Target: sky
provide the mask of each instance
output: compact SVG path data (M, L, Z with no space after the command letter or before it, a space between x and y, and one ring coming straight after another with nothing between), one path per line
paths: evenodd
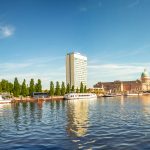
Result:
M65 81L65 57L67 53L75 51L87 56L88 60L88 87L91 87L98 82L103 81L126 80L135 80L139 78L145 67L150 72L150 0L0 0L0 79L6 79L12 82L16 76L21 83L24 78L29 82L32 77L35 81L39 78L42 80L43 88L48 89L50 81Z

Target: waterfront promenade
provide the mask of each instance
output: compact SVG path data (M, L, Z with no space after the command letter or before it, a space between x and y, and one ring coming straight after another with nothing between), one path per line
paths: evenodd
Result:
M12 103L15 102L32 102L43 101L47 101L60 100L64 100L64 96L50 96L46 98L40 98L26 97L21 97L17 98L19 97L14 97L12 101ZM115 95L114 93L114 95L110 95L106 96L105 94L97 94L98 99L99 98L104 97L115 97L128 96L124 94ZM136 95L132 94L134 95L131 94L130 96L127 97L133 96L137 97L138 99L138 97L143 95L144 96L150 96L150 93L143 93L142 95L138 94L140 95Z
M12 102L31 102L42 101L46 101L59 100L64 100L64 96L51 96L47 98L40 98L36 99L38 98L26 97L19 98L15 97L13 98Z

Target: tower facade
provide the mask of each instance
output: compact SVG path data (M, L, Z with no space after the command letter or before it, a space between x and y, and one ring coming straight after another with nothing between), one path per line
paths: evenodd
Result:
M87 87L87 57L82 55L79 53L71 52L73 53L68 53L66 56L66 84L70 84L71 88L74 85L75 88L80 88L81 81L85 87L86 85Z

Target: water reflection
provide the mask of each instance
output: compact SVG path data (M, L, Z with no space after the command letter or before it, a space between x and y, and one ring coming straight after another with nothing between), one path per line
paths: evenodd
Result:
M121 106L124 106L124 96L121 96L121 101L120 99L121 103Z
M149 149L150 147L149 143L150 135L150 97L146 96L139 97L133 96L135 97L122 97L106 98L102 98L95 100L82 100L41 102L41 101L34 102L20 103L15 103L7 105L0 105L0 149L45 149L102 149L109 149L113 150L120 149Z
M148 96L144 96L140 97L140 99L143 105L148 106L150 106L150 97Z
M7 103L9 104L0 104L0 116L6 117L5 116L7 117L9 112L11 111L11 104Z
M43 101L42 100L38 100L37 104L39 109L42 109L43 105Z
M19 122L20 110L19 109L20 103L13 103L12 106L12 114L14 119L12 120L14 120L14 124L17 130L19 130L19 126L20 120Z
M145 95L145 96L140 97L140 102L142 103L144 112L145 113L148 115L150 115L150 97Z
M80 137L85 135L87 131L88 123L88 101L86 100L72 100L67 102L67 120L68 118L67 122L68 120L67 127L67 131L70 136L76 137Z
M32 102L24 102L22 103L15 103L11 104L12 115L13 117L14 123L15 125L17 130L21 130L20 129L22 125L26 126L35 124L36 123L41 121L42 117L42 108L43 102L36 102L38 103Z
M9 109L11 109L11 104L7 103L5 104L0 104L0 110ZM0 111L1 114L3 111Z

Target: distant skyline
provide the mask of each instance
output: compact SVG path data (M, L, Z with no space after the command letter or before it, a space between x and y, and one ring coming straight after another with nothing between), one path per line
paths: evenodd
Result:
M140 77L141 72L146 68L150 72L150 8L150 0L43 0L1 0L0 3L0 66L0 79L6 79L12 82L16 76L22 82L23 78L27 79L27 83L33 77L36 81L39 77L42 81L44 88L49 88L49 81L66 81L65 70L65 57L68 52L76 51L88 57L88 84L90 88L96 83L100 81L129 80L134 80Z

